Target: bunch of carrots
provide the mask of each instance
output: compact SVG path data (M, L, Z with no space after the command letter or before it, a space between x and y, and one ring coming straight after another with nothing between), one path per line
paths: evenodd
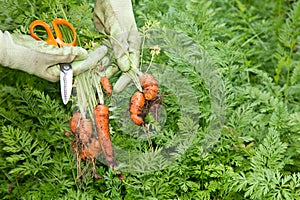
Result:
M102 152L107 163L114 171L116 164L113 147L110 136L109 121L109 107L105 104L102 89L103 88L108 96L112 94L113 90L110 83L109 78L113 76L116 72L121 71L126 74L121 75L120 79L124 78L127 75L135 84L138 90L131 98L129 108L131 120L137 125L144 126L147 124L145 119L150 110L156 103L158 91L158 81L151 75L147 73L155 56L159 54L160 49L157 45L151 48L151 61L144 75L139 68L132 63L131 62L130 68L120 66L110 63L112 59L102 59L96 68L87 71L76 76L74 85L75 85L77 92L75 100L76 105L76 111L73 115L70 121L70 130L74 133L75 139L73 150L77 154L78 178L82 176L80 166L81 160L85 160L92 161L94 174L95 178L99 178L96 172L95 164L95 160ZM61 29L64 36L65 42L71 42L73 38L68 29ZM142 34L145 34L152 30L158 23L150 23L145 26ZM123 91L125 84L122 86L122 81L115 83L116 91ZM143 55L143 47L142 49L141 55ZM67 19L67 15L63 16ZM140 65L142 67L142 59ZM118 177L121 179L122 175Z
M96 128L97 136L93 135L93 124L91 120L87 118L79 111L75 112L72 117L70 121L70 129L75 135L75 146L73 149L77 154L77 159L80 167L80 161L88 159L92 161L93 165L94 177L101 177L96 174L95 163L95 158L103 152L108 163L113 169L116 164L114 157L114 153L110 137L109 128L109 110L108 106L104 105L102 100L102 103L95 105L93 113L94 124ZM112 94L112 88L109 81L107 77L103 76L100 81L102 86L105 90L107 94Z
M94 178L101 178L96 172L95 159L102 153L104 154L107 164L114 170L115 166L117 165L114 156L114 152L109 130L109 108L104 103L103 94L98 91L100 97L100 101L94 105L92 118L90 113L90 119L88 119L88 115L84 110L75 112L70 121L70 130L75 134L75 147L72 147L77 154L78 167L80 164L81 160L88 160L92 161L93 166ZM143 126L146 125L145 118L147 114L144 110L146 103L153 101L157 97L158 91L158 82L152 75L145 73L140 76L140 84L142 87L142 91L135 92L131 98L129 108L131 120L137 125ZM101 76L100 81L99 81L102 87L108 95L112 95L112 88L109 79L105 76ZM95 127L97 134L93 134L93 127ZM78 170L79 176L81 176L80 167ZM120 180L123 180L122 175L119 175Z
M131 98L130 103L129 112L130 110L130 117L133 122L138 125L146 125L145 118L148 113L144 111L144 107L146 103L151 104L150 102L155 100L157 96L158 92L158 81L151 75L146 73L141 76L140 81L140 82L143 89L144 90L135 92Z

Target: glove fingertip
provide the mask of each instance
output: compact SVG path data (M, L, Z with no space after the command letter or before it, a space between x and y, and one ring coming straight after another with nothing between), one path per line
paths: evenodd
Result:
M65 47L60 48L64 55L68 55L71 60L65 62L70 62L74 60L82 60L87 58L88 56L88 51L81 47L67 46L63 46Z
M107 54L108 48L105 46L101 45L98 47L90 53L90 56L98 56L99 58L100 59L101 59Z
M123 56L118 59L118 64L121 71L126 72L130 70L130 62L127 56Z
M122 74L115 84L113 88L113 92L115 93L119 93L123 91L127 85L131 82L131 78L126 74Z

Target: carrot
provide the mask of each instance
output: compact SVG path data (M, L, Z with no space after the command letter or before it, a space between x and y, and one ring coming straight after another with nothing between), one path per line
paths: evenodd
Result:
M75 133L76 141L72 149L80 154L81 159L91 158L93 157L93 153L90 152L86 145L88 145L90 149L91 142L93 146L94 145L93 142L95 141L91 140L91 139L93 131L91 121L88 119L83 119L81 113L79 112L75 112L77 113L74 113L71 120L70 121L70 127L71 131ZM79 145L81 145L81 148L79 148Z
M129 110L131 114L130 117L133 122L138 125L140 125L144 124L144 119L142 115L142 111L145 103L145 99L144 94L138 91L135 93L134 93L132 97L131 97Z
M77 113L74 113L70 121L70 129L73 133L77 133L79 132L78 127L79 129L79 124L81 117L81 113L79 112L75 112Z
M71 120L70 121L70 130L74 133L75 133L79 134L79 138L81 142L87 143L91 137L93 131L92 128L92 124L90 120L88 119L83 119L81 113L79 112L75 112L77 113L74 113Z
M112 87L109 80L106 76L105 76L101 77L101 78L100 82L102 86L105 90L107 94L112 94Z
M149 86L143 89L143 94L144 92L145 99L150 101L154 99L156 96L158 92L158 86L154 85L150 86Z
M130 117L133 122L137 125L143 125L145 122L143 117L138 115L131 114Z
M89 158L89 159L93 159L98 156L100 155L101 151L101 147L100 143L98 139L94 137L91 137L88 143L89 144L81 144L81 148L80 150L81 156L80 154L82 160Z
M147 74L143 74L140 79L140 82L143 88L143 91L145 99L150 101L154 99L156 96L158 92L158 82L152 75L145 73Z
M114 153L110 137L109 128L109 111L108 107L104 105L99 104L97 105L96 105L94 109L94 113L95 123L98 135L99 141L105 156L106 160L110 166L114 167L116 164L115 160L114 159Z
M88 119L82 119L80 120L79 131L79 137L80 141L84 143L88 143L91 137L93 132L92 128L92 124L90 120Z

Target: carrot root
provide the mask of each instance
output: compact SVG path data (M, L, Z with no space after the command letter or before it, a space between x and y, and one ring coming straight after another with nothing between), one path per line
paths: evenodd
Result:
M80 112L75 112L77 113L74 113L70 121L70 129L73 133L77 133L79 132L78 127L79 129L79 125L81 118L82 117Z
M80 140L84 143L88 143L91 137L93 132L92 125L91 121L88 119L81 119L80 121L79 132L79 136Z
M140 125L144 124L144 118L140 115L142 115L142 111L145 104L145 98L143 93L138 91L135 93L134 93L130 100L130 105L129 109L130 113L130 117L133 122L138 125Z
M105 76L101 77L101 78L100 82L102 86L106 92L108 94L112 94L112 88L111 84L109 80L106 76Z
M143 92L146 100L150 101L154 99L157 95L158 91L158 82L152 75L145 73L147 74L142 75L140 79L140 82L143 88Z
M110 166L114 167L116 164L116 163L114 159L114 153L112 143L110 138L109 127L109 111L108 107L104 105L103 105L100 104L96 105L94 109L95 121L97 131L100 144L104 153L106 160Z

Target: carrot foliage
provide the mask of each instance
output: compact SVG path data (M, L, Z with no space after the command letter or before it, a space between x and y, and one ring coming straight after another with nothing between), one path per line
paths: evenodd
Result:
M93 180L90 163L82 162L83 175L80 181L76 180L77 172L76 160L71 150L74 137L68 137L70 131L68 125L72 115L71 105L64 106L61 102L58 83L50 83L25 73L0 66L0 181L0 199L185 199L299 199L300 193L300 62L299 38L300 34L300 2L285 0L270 1L224 0L133 0L133 6L137 22L143 40L141 69L151 74L158 80L160 103L155 104L155 109L146 117L149 127L137 127L130 121L129 100L136 90L132 83L123 93L106 98L106 102L111 108L110 132L118 167L124 176L124 182L120 181L116 173L98 159L96 172L104 178ZM97 33L92 21L93 1L23 0L1 0L0 15L0 29L29 34L29 24L37 18L49 22L56 17L67 18L74 26L78 33L79 45L88 49L93 48L103 41L104 36ZM111 80L113 85L121 73L117 73Z

